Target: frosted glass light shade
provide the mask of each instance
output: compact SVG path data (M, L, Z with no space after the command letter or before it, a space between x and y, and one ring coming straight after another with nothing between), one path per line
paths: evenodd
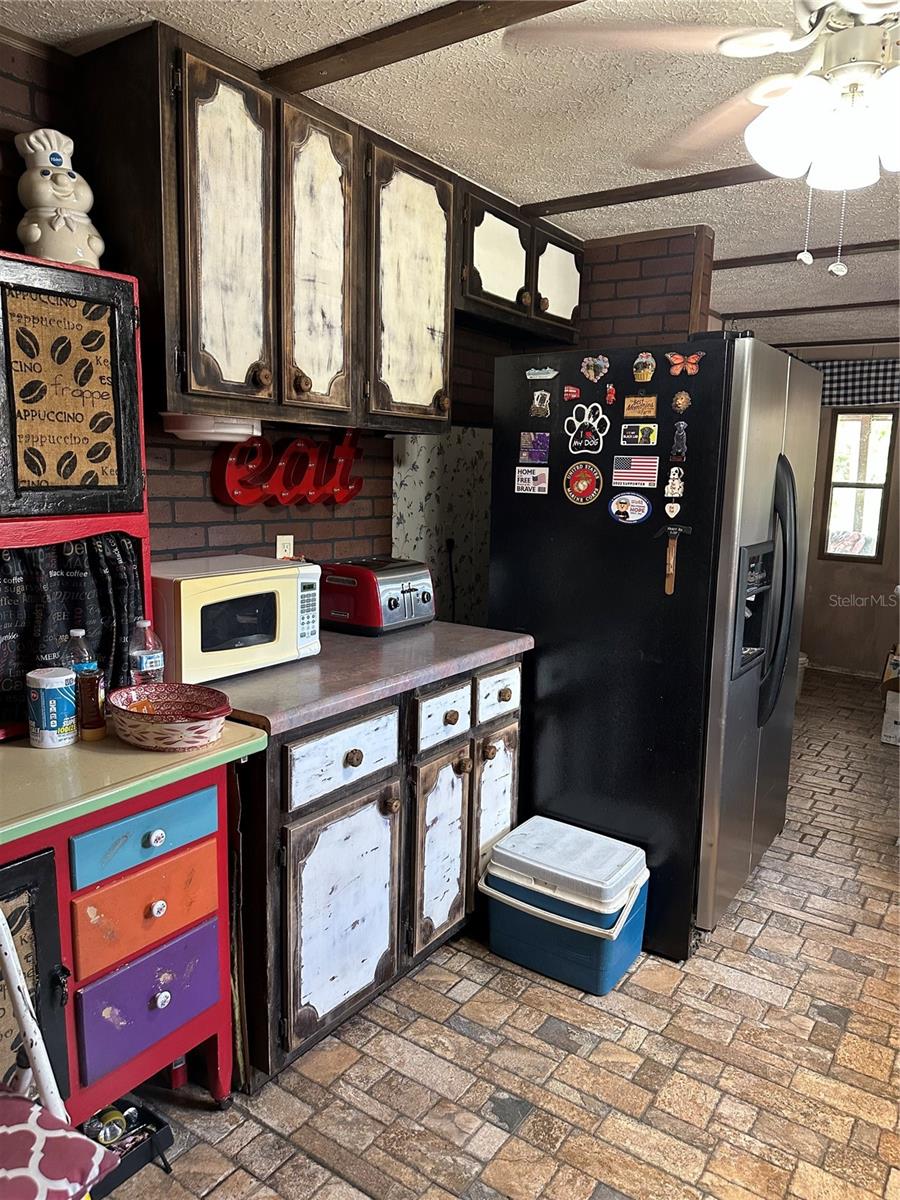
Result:
M800 80L786 93L771 104L749 124L744 133L745 144L752 157L766 170L775 175L786 178L796 178L806 173L810 165L815 145L815 132L832 101L828 82L818 76L808 76Z
M858 98L853 104L842 100L824 121L814 149L813 158L807 179L809 186L816 189L841 191L858 189L876 183L880 177L879 157L874 109Z
M893 172L900 171L900 66L895 66L884 74L877 82L873 104L873 115L876 125L876 135L882 165L885 170Z

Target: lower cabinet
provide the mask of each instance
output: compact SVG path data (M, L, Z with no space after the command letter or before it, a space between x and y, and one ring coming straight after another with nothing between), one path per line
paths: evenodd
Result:
M472 762L467 744L428 760L415 768L414 796L415 816L415 839L413 893L413 954L419 954L464 916L467 890L467 834Z
M400 783L393 782L330 806L288 827L285 836L286 975L287 1043L291 1050L323 1027L329 1025L392 977L397 970L400 822Z
M468 856L469 870L467 911L471 912L475 906L477 881L485 870L492 846L515 825L518 790L518 758L519 726L515 723L480 737L474 742L472 796L469 852Z

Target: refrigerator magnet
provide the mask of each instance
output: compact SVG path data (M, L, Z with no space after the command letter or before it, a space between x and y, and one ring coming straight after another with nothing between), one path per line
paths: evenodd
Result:
M550 380L558 375L558 370L548 367L543 368L530 368L525 372L526 377L529 381Z
M671 463L681 463L686 460L687 452L687 423L684 421L675 421L674 428L673 440L669 458Z
M641 488L652 489L657 486L658 476L659 458L654 456L639 455L641 456L614 456L613 463L612 486L624 488Z
M633 366L633 373L635 381L641 383L645 383L651 380L656 369L656 360L650 352L640 352L635 359Z
M575 455L586 453L591 454L599 454L603 447L603 440L610 427L609 419L602 412L600 404L596 403L588 407L582 404L576 405L571 415L567 417L564 423L564 429L569 438L569 452Z
M596 383L606 374L609 368L609 362L608 358L602 355L585 357L582 361L581 368L581 373L591 382Z
M563 392L563 401L572 402L579 400L581 395L581 391L580 387L569 385L564 385Z
M674 466L669 468L669 478L664 490L664 494L666 498L679 499L684 496L684 472L682 467Z
M522 431L520 435L519 463L532 465L539 464L547 464L549 460L550 438L549 432L542 432Z
M624 416L641 419L652 419L656 417L657 411L657 395L631 395L624 398Z
M671 519L678 515L681 509L680 503L670 501L665 506L664 510L667 516Z
M549 485L549 468L545 466L517 466L515 480L515 492L519 494L526 494L535 495L548 493Z
M656 446L658 437L658 425L654 423L626 423L621 426L621 446Z
M652 514L652 505L648 499L636 493L621 493L611 498L609 505L609 511L616 523L628 525L637 525L646 520Z
M532 395L532 400L529 412L530 417L538 419L549 419L550 415L550 403L551 395L549 391L543 390L535 390Z
M612 384L608 384L606 387L606 394L605 398L607 406L615 403L616 399L616 387Z
M680 415L687 411L691 404L691 399L689 395L686 391L681 390L676 393L672 402L672 407L674 411Z
M700 351L688 355L672 352L666 354L666 358L670 364L670 375L678 377L682 372L689 377L698 374L701 361L706 352Z
M572 464L567 471L564 478L564 489L566 496L572 503L582 506L593 503L599 497L603 484L603 479L599 470L594 463L586 461L579 461Z

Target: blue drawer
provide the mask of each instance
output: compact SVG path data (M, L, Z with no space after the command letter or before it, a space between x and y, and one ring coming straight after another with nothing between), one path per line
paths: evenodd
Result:
M167 803L87 832L70 839L70 860L73 890L78 890L132 868L152 861L164 854L215 832L217 828L217 788L210 786Z

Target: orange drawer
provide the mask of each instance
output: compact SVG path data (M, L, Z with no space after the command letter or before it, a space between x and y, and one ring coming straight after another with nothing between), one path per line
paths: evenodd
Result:
M157 863L135 870L113 883L101 886L71 901L76 976L83 979L116 964L216 910L218 900L216 846L214 837L171 854Z

